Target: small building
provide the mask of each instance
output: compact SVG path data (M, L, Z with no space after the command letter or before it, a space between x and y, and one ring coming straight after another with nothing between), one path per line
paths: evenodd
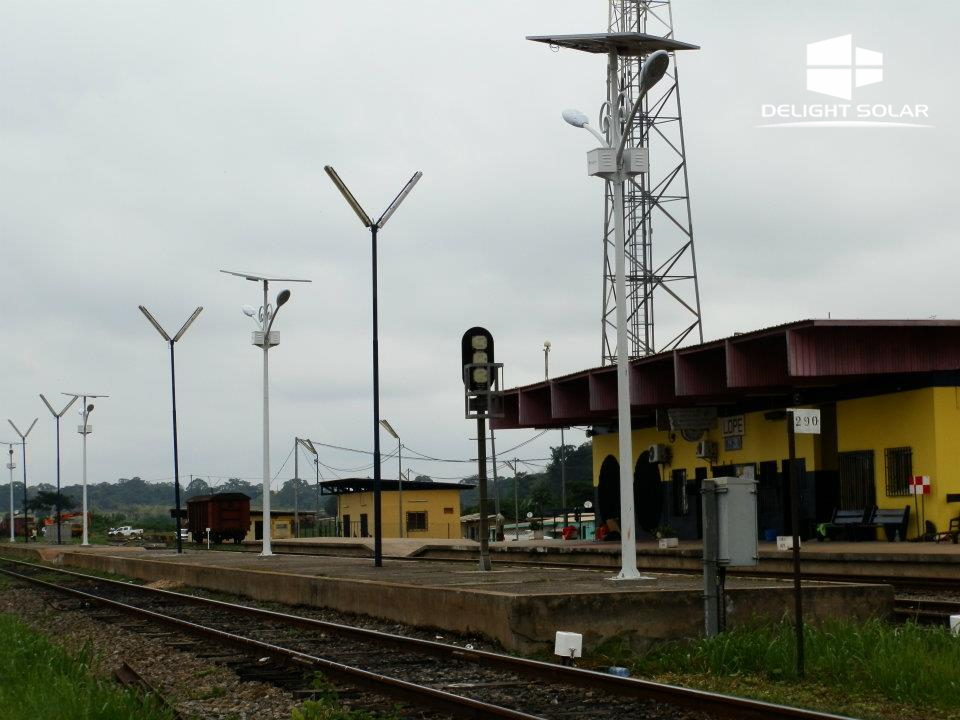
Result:
M704 479L752 472L758 481L758 533L760 538L789 533L790 519L787 408L819 409L819 433L795 436L802 537L812 537L818 524L829 522L834 511L878 507L909 512L908 539L924 536L927 520L942 531L960 512L960 320L833 320L799 321L633 359L629 363L633 454L627 459L619 456L616 365L596 367L505 391L504 416L491 421L494 430L590 426L593 448L593 482L597 489L599 522L620 519L619 463L628 462L633 476L638 539L651 538L668 527L683 539L701 537L700 486ZM920 477L922 494L914 493Z
M381 479L381 537L441 538L456 539L461 537L460 516L460 490L472 489L474 485L445 483L429 481L402 481ZM372 537L374 532L373 515L374 498L372 478L347 478L320 482L322 495L333 495L337 497L338 537Z
M480 513L473 513L460 517L461 531L461 537L477 541L480 539ZM504 527L505 517L501 514L490 514L487 518L488 539L491 541L504 540Z
M316 512L310 511L301 511L297 513L291 510L270 510L271 522L271 539L291 539L295 537L296 521L298 516L301 527L308 521L312 522ZM249 541L259 541L263 539L263 511L260 509L250 511L250 528L244 540Z

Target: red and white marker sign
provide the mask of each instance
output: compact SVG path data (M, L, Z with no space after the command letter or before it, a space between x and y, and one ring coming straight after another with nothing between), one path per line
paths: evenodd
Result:
M914 476L908 480L910 494L917 495L924 495L931 494L931 480L929 476Z

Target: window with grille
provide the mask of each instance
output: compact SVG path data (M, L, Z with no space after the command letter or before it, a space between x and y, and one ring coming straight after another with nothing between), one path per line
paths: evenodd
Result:
M912 476L912 449L909 447L885 448L886 476L886 496L900 496L909 495L909 480Z
M685 516L689 508L686 490L686 469L674 469L671 474L672 495L671 512L672 516L676 517Z
M875 505L874 452L868 451L839 452L839 468L840 472L839 487L839 509L846 510L864 509Z
M427 530L427 511L419 511L417 512L406 512L406 529L409 531L423 531Z

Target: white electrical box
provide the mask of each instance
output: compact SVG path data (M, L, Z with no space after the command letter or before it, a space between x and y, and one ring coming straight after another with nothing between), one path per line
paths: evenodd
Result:
M671 458L671 448L663 444L654 444L649 447L648 451L649 463L666 464L670 462Z
M587 152L588 166L588 174L592 176L598 176L610 179L617 174L616 149L612 148L597 148Z
M723 566L757 566L758 560L757 483L754 479L740 477L714 478L716 485L718 532L718 565Z
M625 175L632 176L648 172L649 168L649 156L647 148L625 148L623 156L623 167Z
M259 347L263 347L264 341L264 331L252 331L252 344ZM271 331L269 334L269 344L271 347L279 344L280 340L279 335L279 331Z
M718 454L717 444L712 441L704 440L698 442L696 454L697 458L713 460L717 458Z
M85 425L81 424L82 425L78 425L78 434L91 434L93 430L93 426L89 424Z
M564 631L557 631L555 637L555 655L573 658L582 656L582 634Z

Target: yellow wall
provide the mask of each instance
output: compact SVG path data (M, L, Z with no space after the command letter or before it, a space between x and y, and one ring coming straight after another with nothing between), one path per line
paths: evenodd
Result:
M939 530L946 530L950 518L960 515L960 504L946 504L946 494L960 492L960 395L960 388L940 387L837 402L839 452L872 450L874 455L874 470L877 505L881 508L900 508L909 504L911 515L916 516L915 498L910 495L886 496L886 448L910 447L912 451L912 475L930 475L932 488L931 494L922 499L924 519L933 521ZM917 531L915 520L910 519L911 534Z
M873 450L875 493L878 507L892 509L910 505L912 516L916 516L914 497L910 495L887 497L885 454L887 448L910 447L912 451L912 474L931 476L932 492L923 499L923 515L942 531L947 529L950 519L960 515L960 503L946 504L946 494L960 492L960 387L936 387L836 402L837 452ZM703 437L718 444L718 465L754 463L788 458L785 421L767 421L762 412L746 413L742 450L725 452L718 428ZM684 468L692 479L696 468L710 466L706 461L696 458L696 443L684 441L677 432L673 443L668 432L646 427L632 432L632 469L641 453L654 443L666 444L672 451L672 461L660 471L665 481L673 468ZM796 457L806 459L806 470L837 470L836 461L819 435L796 435ZM612 433L593 437L593 481L598 484L601 465L609 454L619 461L618 434ZM917 533L915 519L910 519L910 536Z
M705 433L703 439L715 442L718 448L718 459L711 464L719 465L757 463L768 461L780 461L788 457L787 436L785 420L767 420L762 412L746 413L741 451L724 451L724 440L718 428ZM671 433L653 428L635 429L632 434L632 455L631 469L635 466L640 454L654 444L663 444L671 448L672 460L661 473L666 480L672 469L686 468L689 478L693 479L696 467L710 467L711 463L696 457L697 442L685 441L679 433L673 433L674 441L670 441ZM593 484L598 485L600 468L607 455L613 455L619 462L618 433L593 436ZM820 469L819 437L812 435L796 435L796 457L806 459L806 470Z
M424 490L403 490L402 497L404 518L410 512L427 512L427 529L422 531L408 530L404 521L404 537L419 538L459 538L461 533L460 526L460 489L455 487ZM345 515L349 515L352 527L351 534L358 537L360 516L367 514L368 532L372 537L374 527L373 492L338 495L338 516L341 523ZM383 537L392 538L400 537L399 493L395 491L382 491L381 496Z
M279 515L274 515L271 512L271 539L288 539L293 537L293 531L294 513ZM262 520L263 516L262 511L256 510L251 512L250 527L244 540L255 541L256 523ZM301 517L301 529L302 527L302 515Z

